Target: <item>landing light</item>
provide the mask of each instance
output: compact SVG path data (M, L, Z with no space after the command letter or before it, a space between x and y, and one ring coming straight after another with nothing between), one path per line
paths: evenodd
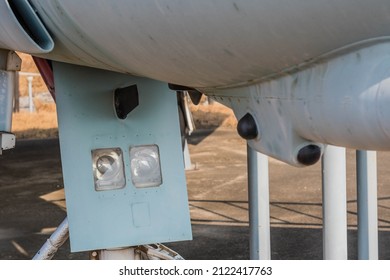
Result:
M136 146L130 148L130 156L132 181L134 186L138 188L154 187L158 186L162 184L162 177L160 165L160 159L159 150L157 145L147 145L145 146Z
M120 148L112 148L110 149L97 149L92 151L93 169L95 188L98 191L118 189L125 187L125 177L123 159L122 152Z

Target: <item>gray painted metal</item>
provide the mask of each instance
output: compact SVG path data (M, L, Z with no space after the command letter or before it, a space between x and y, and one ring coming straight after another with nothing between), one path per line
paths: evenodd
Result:
M58 250L65 242L68 239L69 235L69 227L68 218L66 217L62 223L61 223L50 237L44 244L41 248L35 255L32 260L49 260L53 258L55 254Z
M192 164L189 150L188 146L188 142L186 138L184 141L184 145L183 152L184 162L185 170L193 170L195 167L196 166Z
M287 70L294 71L327 53L335 54L380 38L387 40L390 33L390 2L386 0L340 0L336 1L322 0L305 1L297 0L263 1L252 0L182 1L173 0L151 1L39 0L30 0L32 5L55 40L55 49L46 55L50 59L112 70L200 88L209 87L234 87L240 85L254 83L271 75L278 75ZM7 47L18 50L32 43L20 34L10 19L3 23L3 19L12 17L3 1L1 12L2 23L0 36ZM14 29L17 36L4 36L8 31L11 35Z
M361 49L353 53L349 53L287 76L270 81L246 87L220 90L211 90L206 92L216 100L233 109L237 119L241 119L245 114L249 113L255 118L259 133L257 138L248 142L250 146L260 152L296 166L301 166L297 159L297 152L304 146L313 144L323 148L323 143L356 149L375 150L390 150L390 111L386 108L390 108L390 43L386 42Z
M323 200L323 258L327 260L345 260L348 258L347 237L347 209L346 186L346 152L345 148L331 146L327 146L324 153L322 161L322 168Z
M27 77L28 85L28 89L29 105L29 111L31 114L34 110L33 95L32 81L33 83L33 76L29 76Z
M12 121L12 109L14 89L14 81L15 73L11 71L6 71L0 70L0 131L4 131L9 132L11 131Z
M356 155L357 159L357 191L358 213L358 259L369 260L378 260L378 225L377 192L377 174L376 151L357 151Z
M15 52L6 50L0 49L0 132L10 132L12 125L13 99L15 87L15 72L20 70L21 66L21 61Z
M34 54L49 52L53 49L54 43L51 37L34 10L27 0L12 1L14 5L19 11L19 16L17 17L10 7L9 0L0 1L0 16L1 20L0 29L0 48L20 51L22 52ZM19 17L23 17L23 21L17 18Z
M267 260L271 259L270 225L269 200L269 183L268 160L267 156L259 153L249 146L248 145L247 150L248 180L249 212L250 236L250 260Z
M98 254L98 259L101 260L140 260L141 258L140 253L136 253L136 247L128 247L130 248L126 248L108 249L100 250Z

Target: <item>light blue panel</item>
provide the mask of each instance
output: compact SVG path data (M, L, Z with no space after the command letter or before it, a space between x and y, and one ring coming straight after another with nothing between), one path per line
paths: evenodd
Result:
M96 69L54 62L54 67L61 151L67 208L70 228L71 251L83 251L106 248L111 248L153 243L186 240L192 239L190 219L180 135L176 94L168 89L167 84L152 80ZM105 191L96 191L94 185L91 150L117 147L121 148L125 168L126 184L124 188ZM162 186L147 188L135 188L131 180L129 147L134 146L157 144L159 148L162 177ZM129 86L136 84L139 92L139 106L130 113L124 121L116 117L113 102L113 93L115 89Z

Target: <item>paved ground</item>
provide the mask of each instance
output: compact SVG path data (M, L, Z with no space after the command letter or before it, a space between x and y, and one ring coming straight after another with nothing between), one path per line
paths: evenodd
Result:
M205 131L196 133L189 139L192 163L196 165L195 170L187 171L188 190L194 240L168 244L172 249L176 250L187 259L249 259L249 244L248 211L246 177L246 144L234 131L219 129L213 132ZM49 140L27 140L18 142L16 149L4 153L0 158L0 259L27 259L31 258L66 215L59 154L58 139ZM322 229L320 165L299 170L271 159L270 164L270 182L272 253L272 259L322 259ZM390 172L390 153L378 153L379 228L380 259L390 259ZM355 159L353 151L348 151L348 225L349 259L356 259L356 222ZM56 259L88 259L87 253L70 253L67 242L56 255Z

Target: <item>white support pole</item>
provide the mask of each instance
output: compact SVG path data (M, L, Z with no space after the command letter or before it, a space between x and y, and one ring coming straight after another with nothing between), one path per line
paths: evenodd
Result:
M33 100L32 91L32 86L33 76L28 76L27 78L28 84L28 88L29 104L29 111L31 114L34 110Z
M191 162L190 153L189 151L187 138L185 138L184 143L184 148L183 152L184 160L185 170L193 170L195 168L192 164Z
M377 202L377 168L376 151L356 151L357 169L357 195L358 217L358 259L363 260L378 260L378 225Z
M346 152L345 148L337 147L328 145L326 148L322 160L322 177L323 199L323 258L327 260L346 260L348 257L347 242L347 209L346 186Z
M269 182L268 161L268 157L259 153L248 146L247 145L248 175L248 185L249 207L250 240L250 260L267 260L271 259L270 232L269 194Z

